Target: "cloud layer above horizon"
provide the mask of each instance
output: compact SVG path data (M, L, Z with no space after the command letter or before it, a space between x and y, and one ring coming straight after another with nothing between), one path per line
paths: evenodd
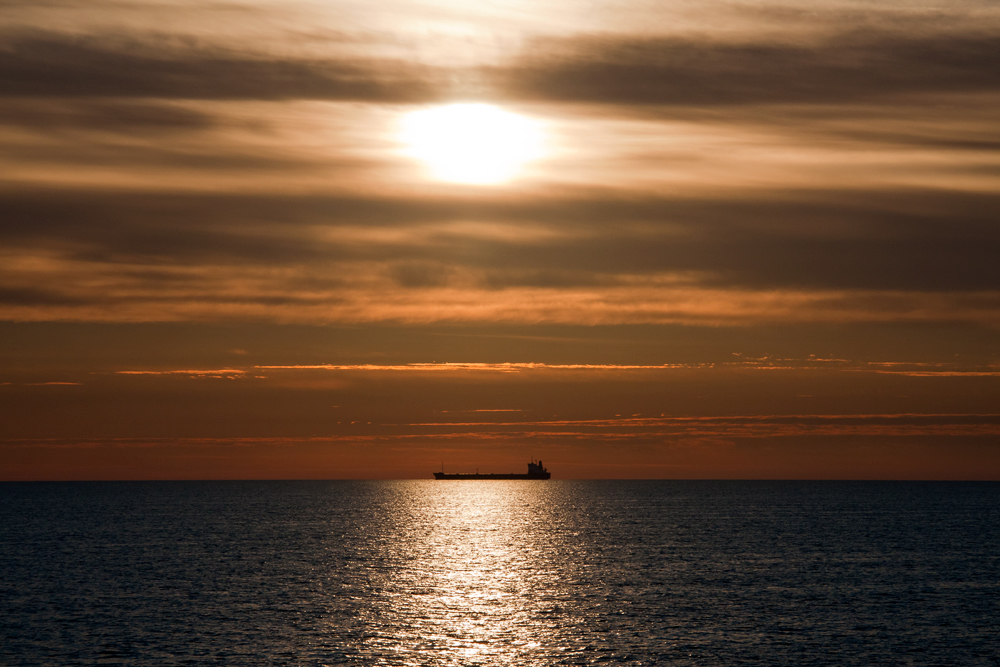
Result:
M943 321L1000 324L1000 227L995 222L1000 203L1000 9L983 1L948 6L826 4L594 5L591 15L568 17L559 3L505 3L477 9L446 3L334 4L109 4L80 10L58 3L6 5L0 12L0 208L0 311L6 320L361 322L547 322L571 324ZM485 100L530 116L546 129L549 152L513 183L492 187L436 183L404 153L397 136L400 119L409 111L455 100Z

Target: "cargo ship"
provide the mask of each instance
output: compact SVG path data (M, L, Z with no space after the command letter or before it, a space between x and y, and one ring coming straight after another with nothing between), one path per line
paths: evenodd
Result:
M433 473L436 480L546 480L550 479L551 475L543 466L541 460L528 463L528 471L526 474L510 473L489 473L485 474L475 473L445 473L442 465L442 471Z

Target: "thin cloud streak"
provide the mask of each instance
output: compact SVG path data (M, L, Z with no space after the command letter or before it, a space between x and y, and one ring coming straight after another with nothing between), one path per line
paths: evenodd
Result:
M182 375L194 377L223 377L240 376L245 375L248 371L233 369L221 369L217 370L125 370L115 371L115 374L126 375Z
M629 417L598 419L586 419L523 421L509 422L504 425L521 428L532 426L585 426L605 428L642 427L655 427L672 426L683 430L688 429L702 430L706 433L715 433L731 428L741 429L762 426L760 433L766 433L766 429L772 427L818 428L823 429L834 427L902 427L906 428L964 426L1000 426L1000 414L928 414L904 413L900 414L861 414L841 415L817 414L705 416ZM404 425L447 428L476 426L497 427L499 422L427 422Z
M83 384L79 382L59 381L52 381L50 382L46 382L26 383L26 386L75 386ZM3 383L6 384L13 384L11 383Z
M281 280L258 290L268 276L262 275L252 280L234 281L230 275L217 292L210 284L164 293L158 286L146 290L123 281L117 285L109 280L100 296L86 289L85 283L74 286L75 296L50 292L41 304L8 303L4 309L4 319L21 322L63 320L100 322L261 321L316 324L349 323L468 323L585 324L589 325L638 324L747 325L771 323L914 322L962 322L994 327L1000 326L1000 292L967 293L862 291L775 291L719 290L648 285L600 289L427 289L416 291L388 286L370 289L281 290ZM70 305L51 305L66 298L75 302Z
M313 364L291 365L256 365L255 370L280 370L301 371L306 370L382 372L479 372L520 373L554 371L658 371L733 368L764 371L781 370L793 371L812 370L828 370L922 377L955 377L1000 376L1000 371L975 368L955 369L961 364L905 362L855 361L845 359L795 358L765 358L740 359L735 361L719 362L648 364L559 364L535 362L506 362L496 363L474 362L454 362L436 363L416 362L405 364ZM885 366L910 367L902 370L883 370ZM192 373L197 371L168 371L175 373ZM926 370L927 365L937 367L933 370ZM144 370L127 373L146 373ZM161 371L152 371L148 373L164 373ZM503 412L508 410L492 410Z
M1000 371L893 371L877 370L873 372L882 374L901 375L912 377L987 377L1000 376Z
M318 370L405 371L431 372L438 371L492 371L510 373L533 370L657 370L707 367L713 364L678 364L644 365L584 364L553 364L522 362L492 363L468 363L458 362L436 363L415 363L399 365L356 364L350 365L335 365L329 364L309 365L255 366L258 370Z
M989 438L1000 435L1000 415L900 415L795 415L680 418L656 418L645 420L566 420L558 421L429 423L379 426L379 432L307 437L173 438L103 438L94 440L55 438L17 438L0 440L0 448L21 447L84 448L99 446L130 447L228 446L235 447L265 444L276 446L292 446L305 443L353 443L361 445L399 441L432 443L455 440L471 443L483 441L533 442L538 441L583 440L589 442L641 441L671 446L696 446L700 443L714 445L737 439L764 440L774 438L911 438L918 437ZM426 432L400 432L400 428L434 429Z

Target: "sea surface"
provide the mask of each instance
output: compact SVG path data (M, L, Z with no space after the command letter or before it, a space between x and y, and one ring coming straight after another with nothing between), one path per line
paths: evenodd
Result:
M0 665L590 665L999 665L1000 661L1000 483L647 481L337 481L0 483Z

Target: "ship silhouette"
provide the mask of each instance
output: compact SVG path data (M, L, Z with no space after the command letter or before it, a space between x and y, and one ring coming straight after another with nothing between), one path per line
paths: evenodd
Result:
M486 474L474 473L444 473L442 464L442 471L433 473L436 480L546 480L550 479L551 475L543 466L541 460L529 462L527 474L509 473L490 473Z

